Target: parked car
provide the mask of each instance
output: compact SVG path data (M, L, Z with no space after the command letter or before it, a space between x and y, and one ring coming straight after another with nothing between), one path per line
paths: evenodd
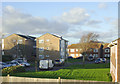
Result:
M54 62L55 65L63 65L64 63L64 59L56 59Z
M94 59L94 57L93 56L89 56L87 59L89 60L87 61L93 61Z
M27 62L28 61L24 58L16 58L18 59L12 60L12 62L19 61Z
M10 62L11 66L15 66L19 65L24 67L25 66L21 63L19 63L16 61L12 62L14 61Z
M95 61L96 64L101 63L102 63L102 59L101 58L97 58Z
M8 67L12 66L11 65L3 62L0 62L0 68L2 69Z
M24 66L29 67L31 65L29 63L21 61L18 61L18 63Z
M39 68L42 69L52 69L54 66L54 64L52 60L40 60L39 64Z
M106 58L102 58L102 62L105 63L106 62Z
M73 57L72 56L68 56L68 59L73 59Z

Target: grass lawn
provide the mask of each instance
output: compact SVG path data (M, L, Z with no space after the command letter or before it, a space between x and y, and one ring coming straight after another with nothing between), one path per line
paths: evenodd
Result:
M75 65L68 67L64 68L66 69L62 69L55 71L47 71L31 72L26 72L11 74L12 76L27 77L42 78L55 78L55 79L59 77L61 77L63 79L70 79L83 80L87 80L102 81L110 81L112 80L110 75L109 72L110 71L109 64L86 64L84 68L83 69L82 65Z
M82 59L78 59L72 58L74 59L69 59L66 61L72 63L77 62L82 62L83 60Z

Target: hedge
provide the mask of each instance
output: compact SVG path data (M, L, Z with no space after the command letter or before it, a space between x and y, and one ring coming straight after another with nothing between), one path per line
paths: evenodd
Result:
M3 75L8 74L9 74L21 72L25 72L25 68L21 66L17 65L19 66L13 66L2 69L2 74L5 74Z

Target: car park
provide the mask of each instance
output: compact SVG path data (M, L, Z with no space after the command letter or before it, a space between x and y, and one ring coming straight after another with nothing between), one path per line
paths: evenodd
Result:
M54 64L52 60L40 60L39 64L39 68L42 69L52 69L54 66Z
M54 62L55 65L63 65L64 63L64 59L56 59Z
M89 60L87 61L93 61L94 59L94 57L93 56L89 56L87 59Z
M95 61L96 64L101 63L102 63L102 59L101 58L97 58Z
M3 62L0 62L0 68L2 69L8 67L12 66L11 65Z
M24 66L29 67L31 65L29 63L21 61L18 61L18 63L24 67Z
M102 58L102 62L105 63L106 62L106 58Z

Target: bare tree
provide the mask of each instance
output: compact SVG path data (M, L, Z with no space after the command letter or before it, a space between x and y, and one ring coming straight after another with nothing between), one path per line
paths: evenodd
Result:
M80 44L80 52L83 56L83 67L85 63L85 59L88 55L89 57L90 51L91 48L96 46L97 48L98 45L94 43L97 42L97 37L98 39L99 35L94 33L89 33L87 34L82 36L79 44Z

